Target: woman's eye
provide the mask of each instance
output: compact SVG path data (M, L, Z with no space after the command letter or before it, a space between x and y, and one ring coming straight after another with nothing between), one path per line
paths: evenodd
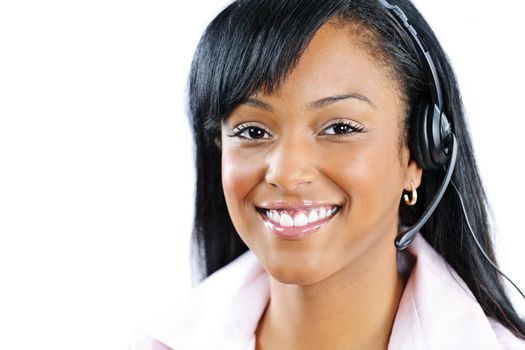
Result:
M261 139L268 138L268 135L266 131L260 128L256 127L249 127L248 129L244 131L241 135L242 135L247 138L254 139Z
M323 130L322 134L327 135L338 135L340 136L352 134L357 132L361 132L365 129L361 126L352 124L345 122L337 122L330 125Z
M271 137L268 131L260 127L251 125L242 125L235 128L230 136L233 137L237 137L248 140L265 140Z

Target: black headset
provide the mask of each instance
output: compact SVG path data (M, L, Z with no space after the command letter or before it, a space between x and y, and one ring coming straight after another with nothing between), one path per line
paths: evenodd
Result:
M443 182L432 200L420 219L411 227L398 234L395 243L397 250L404 250L412 241L421 228L427 221L435 210L451 180L457 157L457 142L450 123L443 111L443 98L442 85L438 75L436 67L427 46L409 22L408 18L400 8L389 3L385 0L378 1L387 9L394 19L410 37L415 46L418 55L422 64L423 72L428 83L428 93L426 99L417 104L413 118L414 126L411 130L411 152L418 165L425 170L434 170L445 167L446 171Z
M487 255L476 236L469 221L465 206L461 195L455 184L451 180L457 158L458 149L457 142L450 123L443 111L443 95L441 82L438 75L437 70L428 48L410 23L406 15L398 6L392 5L385 0L378 0L389 12L395 20L409 36L415 45L417 53L423 66L423 72L429 84L427 101L419 101L413 115L414 126L410 135L412 139L411 152L418 165L425 170L436 170L443 167L446 171L443 182L420 219L412 226L399 233L395 241L395 245L398 251L402 251L408 247L422 227L433 213L443 196L450 182L459 198L466 222L474 241L484 257L495 270L512 284L525 300L525 295L515 283L501 271Z

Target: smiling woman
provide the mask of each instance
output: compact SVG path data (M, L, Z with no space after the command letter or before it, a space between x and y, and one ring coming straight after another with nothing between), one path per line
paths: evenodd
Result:
M514 310L490 261L494 259L484 193L482 189L453 71L431 29L409 0L387 1L307 0L238 0L217 16L206 30L195 55L190 80L190 115L196 143L197 187L194 235L205 279L185 303L145 328L135 339L134 349L467 349L525 349L525 325Z
M382 270L375 273L375 277L384 280L384 289L398 288L395 283L389 286L386 281L396 281L396 251L391 247L397 233L399 200L404 189L409 190L412 182L419 186L422 170L410 159L407 146L399 142L404 111L403 100L388 73L360 48L357 28L333 20L322 26L311 41L293 70L274 93L261 92L249 97L249 103L241 103L225 120L222 127L222 182L227 206L236 231L274 278L287 284L316 285L315 289L329 281L338 286L344 280L349 281L373 259Z

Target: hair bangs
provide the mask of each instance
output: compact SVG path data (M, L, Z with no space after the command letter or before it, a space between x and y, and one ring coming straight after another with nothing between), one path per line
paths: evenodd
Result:
M268 93L276 91L282 82L293 69L313 36L324 23L344 8L348 1L343 0L321 1L316 0L304 1L258 0L260 1L241 1L231 4L209 25L197 49L190 77L190 114L195 118L202 118L208 131L218 132L221 120L226 119L236 106L252 94L262 90Z

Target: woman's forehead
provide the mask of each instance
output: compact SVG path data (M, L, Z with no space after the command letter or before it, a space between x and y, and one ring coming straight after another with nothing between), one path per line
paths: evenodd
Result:
M285 77L276 90L261 89L247 98L256 102L262 100L295 102L311 106L319 105L332 99L343 96L356 97L360 100L368 102L372 107L383 108L391 104L392 99L400 99L397 81L389 73L387 67L365 49L356 35L346 27L329 22L321 27L311 40L294 67Z

